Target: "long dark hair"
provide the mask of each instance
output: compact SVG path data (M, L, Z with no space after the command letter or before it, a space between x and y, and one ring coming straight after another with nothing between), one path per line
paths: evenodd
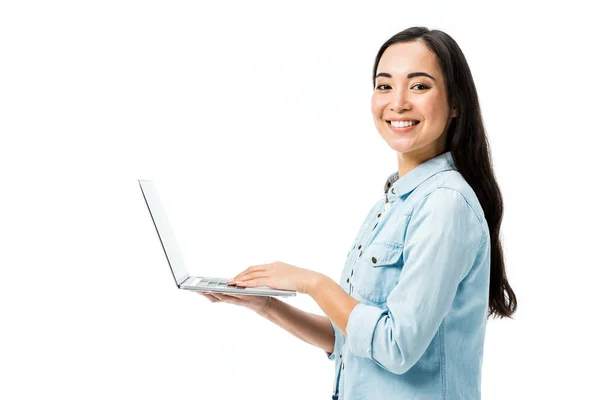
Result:
M444 152L451 151L457 169L473 189L484 211L489 228L491 243L491 262L488 317L494 314L500 318L513 316L517 308L516 296L509 284L506 276L502 246L500 239L500 227L503 215L503 199L494 175L489 150L489 146L481 114L477 92L468 63L458 44L447 34L439 30L430 30L425 27L411 27L396 34L386 41L379 50L374 63L372 79L374 88L378 64L383 53L391 45L396 43L422 41L437 57L438 65L445 78L450 108L456 107L456 115L448 128Z

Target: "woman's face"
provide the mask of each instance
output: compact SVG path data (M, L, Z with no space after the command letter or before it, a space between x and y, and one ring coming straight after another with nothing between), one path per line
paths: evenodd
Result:
M442 153L445 145L446 130L454 114L450 115L444 78L437 66L437 58L421 41L405 43L395 43L385 50L378 64L374 89L371 105L373 117L377 130L390 147L399 153L408 154L420 158L434 156ZM417 125L405 128L394 128L389 121L410 120L419 121ZM422 72L430 76L421 75Z

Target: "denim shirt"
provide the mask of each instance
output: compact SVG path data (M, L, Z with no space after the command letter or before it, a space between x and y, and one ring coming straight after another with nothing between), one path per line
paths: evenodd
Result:
M390 175L385 183L383 197L372 207L362 225L348 255L339 284L346 292L359 302L350 314L345 335L332 322L335 338L333 353L325 352L330 360L335 360L335 375L332 398L348 400L431 400L444 399L455 400L480 399L482 362L489 299L490 261L489 229L482 209L474 191L455 167L451 152L446 152L423 163L399 178L397 172Z

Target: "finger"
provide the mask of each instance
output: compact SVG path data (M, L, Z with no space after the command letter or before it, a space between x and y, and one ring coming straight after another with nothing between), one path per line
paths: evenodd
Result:
M219 296L221 299L223 301L234 304L239 304L240 299L238 297L230 295L231 294L219 294Z
M228 299L232 301L242 298L238 295L226 294L221 294L219 295L225 299Z
M248 273L249 272L249 268L246 269L236 275L232 278L231 278L229 282L232 281L237 280L241 277Z
M210 295L210 296L218 298L218 296L223 296L223 294L222 293L214 292L205 292L206 295Z
M237 282L245 282L261 278L269 278L270 276L269 272L264 271L261 271L257 272L253 272L246 275L245 276L238 279Z
M230 300L230 296L227 295L222 293L214 293L213 296L222 301Z
M219 301L219 300L212 295L210 294L203 294L208 300L214 303L214 302Z
M272 287L269 283L271 281L267 278L256 278L254 279L253 279L241 282L237 285L247 287L263 286Z
M253 265L255 266L251 266L234 277L232 280L238 280L243 277L244 277L249 274L256 271L260 271L265 270L264 265Z

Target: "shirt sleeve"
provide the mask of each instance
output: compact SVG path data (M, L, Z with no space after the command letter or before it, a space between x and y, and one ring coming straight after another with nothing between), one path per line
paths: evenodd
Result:
M335 325L333 324L331 320L330 321L330 325L331 323L334 333L334 344L333 351L334 352L330 353L326 351L325 352L329 360L334 360L336 356L335 351L335 342L337 339L337 334Z
M360 303L351 311L346 330L348 347L355 355L371 359L390 372L400 374L407 372L423 355L451 307L459 284L466 276L473 265L483 238L482 223L460 192L447 188L438 188L423 199L414 209L408 222L403 251L404 263L397 286L390 292L387 301L388 310Z

